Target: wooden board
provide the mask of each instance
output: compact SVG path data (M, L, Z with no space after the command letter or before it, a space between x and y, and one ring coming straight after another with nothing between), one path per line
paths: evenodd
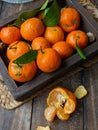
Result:
M56 72L50 73L42 73L34 78L34 79L29 82L22 84L18 84L13 80L10 78L8 73L7 68L5 64L7 64L4 56L2 52L1 53L0 64L0 68L2 68L0 72L2 75L11 92L16 100L23 100L28 98L36 93L42 89L49 84L51 84L53 81L58 79L64 76L67 72L72 70L73 68L78 66L83 63L84 63L84 59L83 61L77 53L76 53L72 56L64 61L60 69L59 68ZM88 59L88 60L92 58L96 55L98 54L98 36L97 38L98 32L98 23L96 23L93 19L86 11L77 1L70 0L62 1L58 0L59 4L64 6L65 5L69 6L74 7L80 12L82 18L81 25L81 29L82 29L86 32L90 31L91 32L96 36L96 39L94 43L89 45L89 46L84 49L84 53L85 53ZM0 22L0 27L6 25L15 19L16 19L19 14L19 11L16 15L12 16L6 18L1 21ZM40 7L42 3L39 2L37 7L39 6ZM31 10L31 5L30 8Z
M60 81L57 83L51 85L51 88L48 88L45 92L40 94L35 98L33 100L14 110L9 111L2 108L0 108L0 117L3 117L1 118L0 119L0 130L14 130L12 129L21 130L36 130L37 126L41 125L42 126L50 126L51 130L97 130L98 128L98 86L97 88L98 82L98 61L97 63L92 65L92 66L85 69L67 78L65 78L65 80ZM76 90L74 89L80 84L86 85L85 86L88 92L88 94L84 99L80 100L78 100L77 108L75 112L73 113L68 121L62 121L57 118L51 123L47 122L44 117L44 110L47 106L46 101L46 99L50 91L51 90L56 87L59 86L65 87L72 91Z
M34 129L35 130L38 125L46 126L48 125L50 126L52 130L97 130L98 126L98 106L98 101L97 103L98 98L97 94L98 92L98 88L97 86L98 82L97 78L98 72L98 63L95 64L91 66L93 67L90 67L81 71L66 79L61 81L58 83L53 85L52 88L48 89L45 93L43 93L38 97L34 99L33 106L32 123L32 129ZM72 114L70 119L67 121L61 121L57 118L56 117L53 123L48 123L45 119L43 115L44 114L44 110L46 107L47 106L46 101L47 95L49 94L50 90L54 88L55 87L60 85L69 89L72 91L76 90L75 89L79 84L83 84L86 88L88 92L88 94L84 99L80 100L78 100L76 112Z

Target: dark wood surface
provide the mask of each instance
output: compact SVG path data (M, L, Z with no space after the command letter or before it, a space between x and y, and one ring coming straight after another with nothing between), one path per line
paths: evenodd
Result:
M41 93L34 98L34 99L14 110L9 111L4 109L1 106L0 109L0 130L36 130L37 126L40 125L44 126L49 125L51 128L51 130L97 130L98 128L98 82L98 62L96 63L95 63L89 67L85 68L82 70L76 73L69 76L66 75L63 79L57 82L51 84L51 86ZM61 121L58 119L56 117L53 123L49 123L45 120L44 115L44 109L45 109L47 105L46 103L46 99L50 90L57 86L60 86L65 87L71 90L72 91L74 91L77 86L81 84L85 85L86 89L88 90L88 94L84 99L80 100L78 100L77 108L75 112L73 113L68 121ZM32 6L31 3L32 2L25 4L18 5L16 4L9 4L5 2L0 1L0 21L7 19L12 15L22 11ZM33 5L35 8L39 5L38 2L40 1L36 0L35 1ZM41 0L40 2L45 2Z

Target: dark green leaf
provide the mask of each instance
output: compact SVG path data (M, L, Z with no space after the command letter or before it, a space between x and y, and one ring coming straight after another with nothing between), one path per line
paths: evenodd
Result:
M79 54L82 59L86 60L87 59L84 53L78 45L77 40L76 41L76 49L78 54Z
M60 17L60 8L57 2L55 1L57 0L54 0L48 11L45 16L43 20L45 25L48 26L56 26L58 24Z
M41 6L40 10L43 10L47 7L49 0L45 0L47 1Z
M29 18L36 16L36 15L39 11L39 9L34 9L36 10L31 10L23 12L12 25L19 27L20 27L20 26L23 22Z
M43 13L44 18L48 12L49 8L46 8Z
M26 64L31 62L35 60L37 55L37 52L39 51L34 50L30 50L30 51L21 56L15 60L13 62L17 64Z

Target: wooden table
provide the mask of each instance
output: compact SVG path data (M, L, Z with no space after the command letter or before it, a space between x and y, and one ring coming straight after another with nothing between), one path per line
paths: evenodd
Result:
M72 75L68 76L68 75L58 82L51 84L51 87L50 87L46 90L40 94L32 100L25 104L14 110L9 111L4 109L1 106L0 109L0 130L36 130L37 126L40 125L45 126L49 125L51 128L51 130L98 130L98 62L96 63L95 63L89 67L85 68L82 70ZM44 109L45 109L47 105L46 103L46 99L50 90L57 86L60 86L68 88L73 91L80 84L86 85L85 86L88 92L88 94L84 99L80 100L78 100L78 103L76 111L73 113L68 121L62 121L56 118L54 122L53 123L49 123L45 120L44 115ZM36 8L36 6L39 6L38 2L44 2L44 0L38 1L36 0L32 5L31 3L16 5L18 4L9 4L5 2L0 1L0 21L2 20L4 21L5 20L12 15L27 9L28 8L32 8L30 7Z

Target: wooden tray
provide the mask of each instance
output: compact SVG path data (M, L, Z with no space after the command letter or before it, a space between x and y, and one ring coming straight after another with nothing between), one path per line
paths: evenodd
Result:
M7 67L8 61L5 55L5 51L7 50L2 50L2 52L0 52L1 57L0 58L0 74L3 76L4 80L12 94L15 99L16 100L21 101L31 97L33 95L39 91L46 87L54 81L64 76L67 72L72 70L74 68L82 64L83 63L88 61L96 55L98 54L98 24L87 12L77 1L71 0L62 1L58 0L59 3L62 7L68 5L66 6L74 7L80 12L81 16L81 24L80 28L86 32L91 32L95 35L96 39L95 42L92 43L84 49L84 52L87 57L87 59L86 61L82 60L80 56L76 53L69 58L68 57L65 61L64 59L62 66L56 72L50 73L42 73L42 72L39 74L32 80L28 82L24 83L20 83L16 82L12 79L10 77L8 73ZM7 23L7 21L5 22L0 24L0 27L4 26L8 24L17 18L17 14L16 16L13 16L9 18Z

